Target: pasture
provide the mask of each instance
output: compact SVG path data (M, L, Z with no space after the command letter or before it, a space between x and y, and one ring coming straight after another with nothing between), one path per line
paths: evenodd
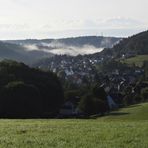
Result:
M42 120L40 119L32 120L34 119L26 120L21 120L0 119L0 147L3 148L141 148L148 148L148 103L144 103L140 104L121 109L119 111L113 112L108 116L95 119L46 119Z

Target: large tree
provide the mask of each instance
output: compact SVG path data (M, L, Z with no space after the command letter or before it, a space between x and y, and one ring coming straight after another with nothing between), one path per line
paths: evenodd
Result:
M22 63L18 63L13 61L7 60L0 62L0 117L10 117L15 118L20 117L24 118L33 117L47 117L55 115L58 111L64 99L63 91L60 82L55 74L54 74L50 72L44 72L40 70L32 68L30 68Z

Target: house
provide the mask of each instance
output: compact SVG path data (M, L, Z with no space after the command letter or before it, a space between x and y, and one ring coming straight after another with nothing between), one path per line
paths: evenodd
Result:
M63 117L69 117L75 114L75 107L73 103L69 101L70 102L66 102L62 107L60 110L60 115Z
M115 109L119 108L118 107L118 105L114 102L113 98L109 95L107 96L107 100L110 110Z
M79 109L78 109L76 104L75 103L71 101L66 101L68 102L65 102L61 108L59 113L59 117L78 117L83 114L82 113Z

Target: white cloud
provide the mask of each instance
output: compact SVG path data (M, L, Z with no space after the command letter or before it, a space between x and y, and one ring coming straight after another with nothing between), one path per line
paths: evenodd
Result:
M89 30L90 33L91 29L93 34L95 29L96 33L98 33L99 32L97 31L102 32L105 30L124 30L145 30L147 27L147 23L135 19L127 18L118 17L116 18L103 19L89 20L90 19L84 20L73 20L65 21L61 20L50 22L47 24L40 27L42 28L38 28L39 30L46 31L54 33L62 32L77 31L75 32L79 31L86 30L84 31ZM121 31L121 36L123 36L122 33Z
M148 25L148 8L147 10L148 1L146 0L90 0L31 0L2 0L0 7L0 39L8 38L12 38L9 34L13 34L13 38L22 37L20 38L30 38L35 37L37 38L54 36L57 37L57 36L61 37L63 32L63 37L68 35L79 35L83 32L86 34L93 34L95 29L97 35L99 31L100 32L104 32L104 30L120 30L126 29L138 30L146 29ZM116 33L116 31L112 33L113 37ZM125 34L121 31L121 35ZM74 32L75 29L77 33Z

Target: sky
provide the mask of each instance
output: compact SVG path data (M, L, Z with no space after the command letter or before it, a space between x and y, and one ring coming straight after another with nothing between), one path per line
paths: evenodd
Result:
M130 36L139 32L144 31L148 29L148 0L0 0L0 40L13 39L31 39L35 38L39 39L44 38L59 38L66 37L90 35L117 36L121 37Z

